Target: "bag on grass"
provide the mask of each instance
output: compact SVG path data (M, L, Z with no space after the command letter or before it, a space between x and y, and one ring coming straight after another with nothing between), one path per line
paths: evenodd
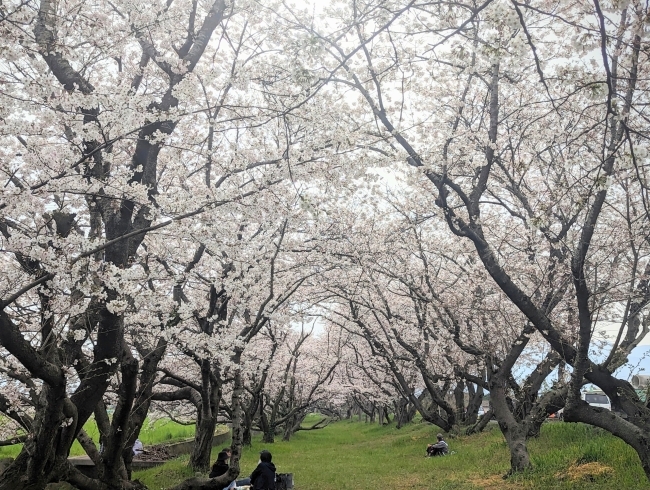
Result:
M290 473L286 474L276 473L276 490L293 490L293 474Z

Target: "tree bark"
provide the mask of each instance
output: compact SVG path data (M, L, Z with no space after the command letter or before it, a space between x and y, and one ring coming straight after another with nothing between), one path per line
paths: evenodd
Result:
M456 408L456 419L459 424L464 424L466 417L465 408L465 404L464 395L465 385L463 381L457 378L456 384L453 391Z
M466 435L470 435L481 432L486 428L490 420L492 420L494 417L492 410L488 410L478 422L472 426L468 427L466 430Z
M494 376L490 381L490 402L500 428L507 442L511 457L511 468L507 475L510 475L528 469L531 465L526 443L528 429L525 424L517 421L508 405L505 389L506 382L499 376Z
M231 463L228 471L223 475L211 479L191 478L172 488L171 490L221 490L231 481L235 479L239 476L240 470L239 462L241 457L242 447L242 422L243 418L242 409L243 382L239 366L235 375L232 397L232 408L233 412L232 421ZM233 357L234 362L239 365L242 352L238 350Z
M244 422L242 428L242 443L244 446L251 447L252 445L252 421L246 413L244 416Z
M207 472L210 468L210 455L212 448L212 443L216 426L216 419L210 415L201 418L196 427L194 443L190 459L190 465L196 472Z
M527 429L517 426L509 428L501 428L506 438L510 452L511 469L510 474L521 472L532 467L527 449L526 430Z

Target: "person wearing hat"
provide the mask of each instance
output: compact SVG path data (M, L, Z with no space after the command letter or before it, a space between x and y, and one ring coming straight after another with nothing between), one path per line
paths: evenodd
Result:
M262 450L260 453L260 460L256 468L251 475L250 479L252 486L251 485L252 490L275 490L276 469L272 462L272 456L270 452L266 450Z
M209 476L209 478L214 478L220 476L224 474L228 471L229 467L228 460L230 455L227 451L222 451L218 453L217 459L211 469ZM231 481L223 490L230 490L235 488L235 481Z
M448 454L448 446L446 442L445 442L441 433L437 433L437 443L433 444L429 444L427 447L427 457L434 456L442 456Z

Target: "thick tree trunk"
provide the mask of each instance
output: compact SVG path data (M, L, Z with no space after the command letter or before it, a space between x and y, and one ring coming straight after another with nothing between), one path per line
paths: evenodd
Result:
M242 427L242 443L244 446L251 447L252 445L252 431L250 425L247 424Z
M2 474L0 478L0 489L5 490L14 490L18 489L33 490L42 490L48 482L46 477L43 473L36 479L28 477L29 471L28 469L29 457L28 453L23 450L8 468Z
M454 388L454 397L456 408L456 419L460 425L465 422L465 391L465 383L461 380L457 380L456 384Z
M99 472L100 480L113 488L121 488L123 482L129 479L123 458L123 450L127 436L129 420L137 386L138 363L132 356L129 349L124 347L121 362L122 381L118 390L118 402L111 423L110 432L100 458Z
M274 443L274 438L275 434L274 433L275 427L271 426L271 425L265 412L264 411L264 403L260 403L260 427L262 431L263 435L262 440L266 443Z
M274 428L269 426L266 429L263 433L263 436L262 441L265 443L274 443L275 437L275 433Z
M210 360L203 360L201 368L202 379L201 402L201 407L198 413L196 427L194 446L190 458L190 465L196 472L205 472L209 471L211 462L210 457L212 446L212 442L216 425L219 403L221 396L221 389L220 382L218 378L218 371L213 374L213 367Z
M531 464L527 448L526 431L528 430L524 427L517 426L512 428L502 429L507 441L511 457L511 467L510 474L516 473L531 468Z
M200 421L196 426L195 438L190 460L190 465L195 471L202 472L208 471L210 467L210 455L212 447L212 443L216 426L216 421L214 417L209 416L207 417L202 417Z
M475 389L473 383L468 382L467 385L469 397L468 407L467 407L465 423L469 425L473 425L477 424L478 416L478 410L482 403L483 395L483 386L477 385Z
M282 440L288 442L293 435L299 430L307 414L306 411L300 411L291 416L289 420L285 424L285 428Z
M388 406L386 405L384 405L384 414L386 418L386 424L390 424L390 414L388 410Z
M32 430L21 451L14 461L0 477L0 490L35 489L41 489L50 481L57 479L63 470L62 465L66 460L74 435L76 423L72 405L66 397L64 385L53 387L48 384L44 384L40 394Z
M241 399L243 392L243 382L241 378L241 373L238 371L235 375L232 398L232 407L233 411L232 420L232 437L231 448L232 452L229 470L225 474L215 478L210 479L196 478L191 478L172 488L172 490L221 490L231 481L235 479L239 476L240 470L239 462L241 457L242 447L242 421L243 417L241 405ZM234 363L239 364L240 360L241 352L237 352L233 357Z
M295 432L300 425L302 419L296 414L294 414L285 421L282 440L286 442L290 441L291 437Z
M490 382L491 405L500 428L505 438L509 448L511 457L511 468L508 474L513 474L527 469L531 467L530 459L528 454L526 442L528 430L527 424L517 421L508 405L505 390L506 381L497 376L493 376Z
M410 408L409 401L401 397L399 400L395 402L395 410L396 428L400 429L406 424L410 423L412 419L413 415L411 414L412 410L408 409Z
M283 433L282 441L287 442L289 442L294 431L292 427L291 428L289 424L286 424Z

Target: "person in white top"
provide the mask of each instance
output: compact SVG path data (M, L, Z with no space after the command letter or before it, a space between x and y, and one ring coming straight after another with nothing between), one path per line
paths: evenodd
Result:
M138 439L137 438L133 446L133 454L136 455L142 454L144 451L143 443Z

